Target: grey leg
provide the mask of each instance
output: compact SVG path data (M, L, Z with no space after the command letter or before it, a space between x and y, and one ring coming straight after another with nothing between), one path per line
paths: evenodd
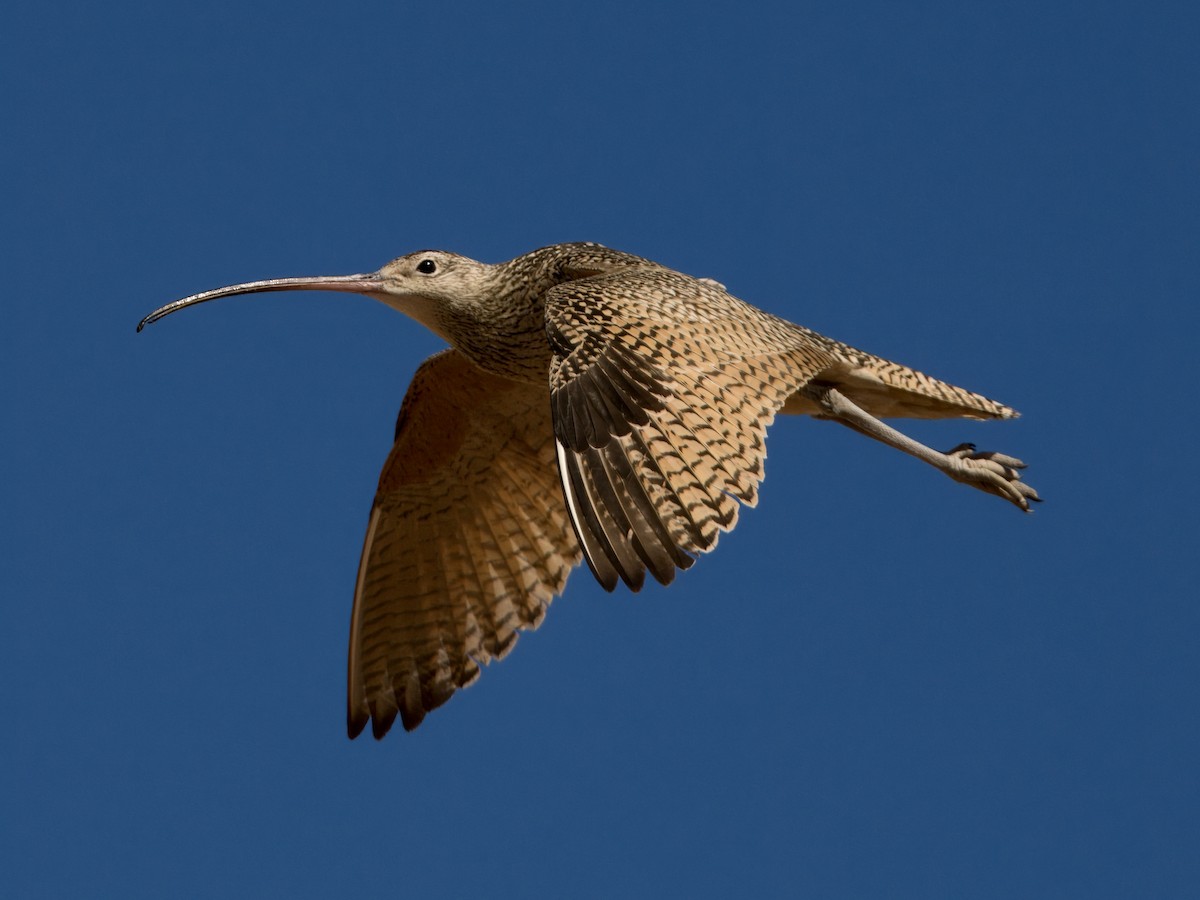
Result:
M1024 468L1025 464L1016 458L995 452L976 452L973 444L961 444L944 453L932 449L907 436L867 413L832 386L815 384L805 388L804 393L824 410L823 418L832 419L865 435L911 455L937 468L952 479L1008 500L1026 512L1030 511L1029 502L1041 499L1033 488L1023 483L1017 470Z

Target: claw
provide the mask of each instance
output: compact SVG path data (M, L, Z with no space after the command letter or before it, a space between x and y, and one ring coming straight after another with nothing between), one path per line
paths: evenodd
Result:
M973 444L961 444L944 454L952 463L946 473L956 480L1007 500L1026 512L1030 512L1029 501L1042 502L1037 491L1022 481L1018 470L1026 467L1020 459L996 452L976 452Z

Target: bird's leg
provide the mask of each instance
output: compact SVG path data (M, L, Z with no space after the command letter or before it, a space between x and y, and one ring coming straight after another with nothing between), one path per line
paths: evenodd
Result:
M1021 481L1018 470L1025 467L1024 463L1013 457L994 452L976 452L974 444L965 443L943 453L926 446L891 427L863 410L833 386L820 384L811 384L804 389L804 394L818 404L824 413L819 417L832 419L865 435L911 455L935 467L954 480L1006 499L1025 511L1029 512L1029 501L1041 501L1036 491Z

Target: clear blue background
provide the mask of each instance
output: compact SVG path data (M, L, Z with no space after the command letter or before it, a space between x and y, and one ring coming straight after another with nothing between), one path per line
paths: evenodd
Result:
M47 4L10 5L0 40L2 499L0 503L0 895L36 896L626 896L1189 897L1200 879L1195 364L1200 280L1200 13L1194 3L494 4ZM1047 502L1029 517L844 429L802 418L775 424L761 505L672 588L606 595L580 571L538 632L414 733L348 742L343 731L344 659L351 591L369 504L407 379L439 340L380 305L346 295L275 295L215 303L134 334L140 316L178 296L240 280L372 270L398 254L436 246L495 262L551 242L597 240L727 284L734 293L786 317L1017 406L1017 423L918 423L909 430L938 447L969 440L1024 457Z

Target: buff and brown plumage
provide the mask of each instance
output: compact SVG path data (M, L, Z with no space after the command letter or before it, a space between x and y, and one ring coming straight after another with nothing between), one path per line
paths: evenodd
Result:
M763 312L732 296L722 286L595 243L556 244L493 266L439 250L409 254L368 275L254 281L187 297L151 313L138 328L184 306L234 294L303 289L350 291L377 298L426 325L452 347L423 362L406 393L371 512L354 595L349 658L348 732L354 738L370 723L376 738L385 735L398 715L407 730L480 675L480 666L509 652L520 630L535 628L581 558L608 591L621 582L638 591L647 573L665 585L736 524L740 505L754 506L763 473L766 430L778 412L830 418L928 462L953 478L1008 500L1024 510L1039 496L1019 479L1020 460L964 445L940 454L878 421L885 417L1003 419L1018 415L1007 406L858 350Z

